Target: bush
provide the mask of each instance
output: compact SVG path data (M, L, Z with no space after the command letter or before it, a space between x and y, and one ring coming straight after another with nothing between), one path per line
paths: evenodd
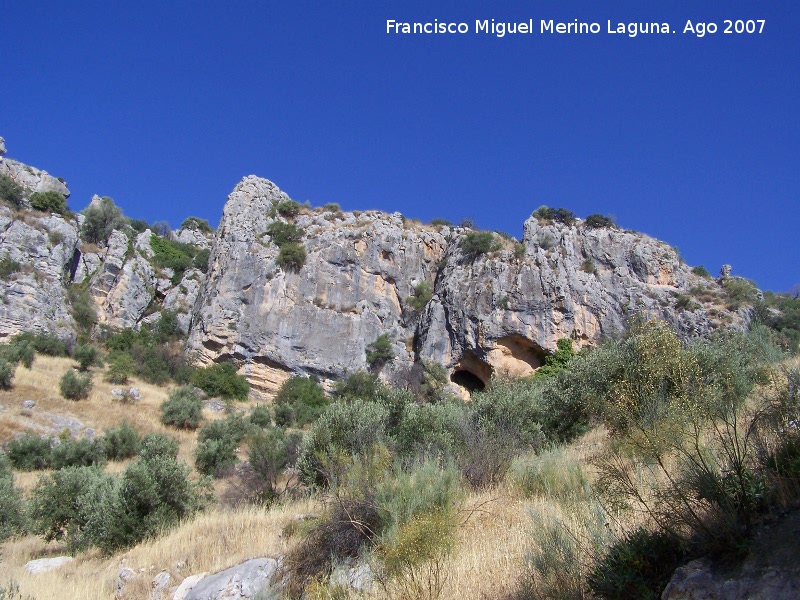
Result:
M6 455L12 466L16 469L24 471L29 471L47 469L51 467L52 463L52 457L50 439L41 437L32 433L26 433L8 442L6 446Z
M88 333L98 321L94 303L92 298L87 290L73 286L68 289L68 297L70 301L72 315L77 325L84 333Z
M16 365L5 360L0 360L0 389L6 390L11 389L14 376L15 375Z
M60 380L60 392L63 397L70 400L78 400L87 398L93 386L92 375L89 373L80 374L75 372L75 370L71 369L64 374Z
M173 270L173 275L170 281L176 286L183 277L184 272L189 268L193 266L193 261L201 249L191 243L183 243L154 235L150 239L150 246L154 253L153 260L156 266L162 268L168 268Z
M249 392L249 386L245 377L237 374L235 365L229 362L215 364L204 368L198 368L191 376L192 383L210 396L243 401L247 400Z
M203 273L207 273L208 269L208 264L210 257L210 249L200 249L194 258L192 263L193 267L199 270Z
M556 222L568 225L574 224L575 220L575 216L573 212L563 208L553 208L546 206L542 206L532 213L532 216L540 220L548 222Z
M51 452L52 460L52 468L57 469L68 467L93 466L102 466L106 463L105 450L102 441L89 440L85 438L74 440L68 437L60 441L62 442L53 447Z
M270 410L267 405L257 404L250 413L249 419L252 424L260 428L265 429L272 425L272 418Z
M201 232L202 233L213 233L214 229L210 225L207 220L192 216L190 216L183 221L181 225L181 229L189 229Z
M447 219L439 218L433 218L429 223L431 226L438 227L446 226L447 227L452 227L453 223Z
M0 345L0 359L14 364L22 363L24 367L30 369L35 359L35 347L32 341L28 339L20 339L12 338L10 344Z
M291 223L286 223L279 221L274 221L268 225L266 231L274 244L280 248L289 243L297 243L301 241L304 234L304 230Z
M276 410L280 406L289 406L291 410L291 419L290 423L285 423L285 419L290 414L282 409L281 426L295 425L300 426L314 422L325 409L329 403L322 388L317 381L311 378L299 376L293 376L282 384L274 399Z
M336 213L341 212L341 210L340 205L337 203L325 203L322 208L326 211Z
M287 218L291 218L299 214L300 210L302 209L302 205L296 201L290 200L285 200L278 203L276 207L277 212L281 215Z
M756 303L758 290L753 282L737 277L730 277L722 280L721 284L728 298L728 307L733 310L739 309L742 305L751 305Z
M335 394L337 398L348 399L358 399L368 401L375 400L382 386L378 380L378 376L364 371L357 371L346 377L336 382L335 389Z
M25 508L21 490L15 487L8 459L4 454L0 453L0 542L23 532L26 527ZM4 598L1 594L2 590L0 587L0 598Z
M8 175L0 174L0 200L6 202L16 208L21 208L23 199L23 189L12 179Z
M11 278L11 276L17 273L21 270L21 264L11 258L7 255L0 260L0 279L7 281Z
M306 253L305 249L301 244L295 243L285 243L280 249L275 262L282 268L287 271L299 271L305 263L306 257Z
M430 284L426 281L422 281L414 287L412 295L407 300L410 307L417 313L421 313L431 299L433 294L433 290Z
M48 333L37 333L25 332L17 335L12 338L12 344L16 345L29 343L32 344L36 352L51 356L67 356L68 353L66 344L56 336Z
M176 459L179 449L179 444L178 440L166 434L160 433L153 433L142 436L139 454L140 460L149 461L157 457L163 457Z
M588 576L587 580L590 589L595 596L604 600L623 600L634 598L645 600L658 600L675 571L682 563L685 555L680 543L676 538L662 532L651 532L643 528L639 528L614 544L600 560Z
M119 461L134 457L139 453L142 445L142 440L137 431L127 421L123 421L118 427L107 430L102 440L106 458L113 461Z
M124 217L121 209L115 205L114 200L108 197L103 197L98 204L91 204L82 211L85 219L81 229L81 236L83 240L89 243L100 244L106 243L114 229L121 230L128 224L128 220Z
M501 244L495 238L493 233L489 232L482 232L470 231L460 241L459 246L466 257L473 260L484 254L498 250Z
M60 193L53 191L47 191L45 192L34 192L29 199L31 207L37 211L61 214L67 213L68 209L66 202L66 198Z
M559 371L565 368L576 355L573 349L573 344L571 338L562 338L557 341L557 349L555 353L551 355L549 354L545 357L544 364L536 371L534 376L538 378L553 376Z
M280 429L270 428L264 431L253 434L248 441L248 461L252 476L251 488L255 501L262 504L269 504L275 501L280 495L278 486L279 478L290 459L286 437Z
M125 384L129 381L129 377L136 371L136 365L130 354L123 352L114 352L111 356L105 378L109 383L120 385Z
M388 333L383 333L378 336L375 341L368 344L365 351L367 363L371 369L378 369L394 358L394 351Z
M601 214L592 214L587 216L584 223L587 227L596 228L614 228L616 227L612 219L608 217Z
M88 344L75 346L72 356L79 364L79 370L82 372L88 371L91 366L97 365L101 366L101 358L98 350L95 346Z
M169 395L168 399L161 404L161 422L166 425L170 425L180 429L188 429L192 430L198 427L202 418L202 401L193 387L188 386L184 386L172 391Z
M706 278L711 278L711 275L703 265L700 265L693 268L692 271L693 274Z
M231 444L229 440L206 439L205 441L199 442L194 452L196 470L200 473L216 477L223 477L228 468L233 466L237 461L235 450L236 446Z

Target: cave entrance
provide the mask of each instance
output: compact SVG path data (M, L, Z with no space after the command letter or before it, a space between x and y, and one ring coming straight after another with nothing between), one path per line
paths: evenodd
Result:
M481 391L485 389L485 384L478 376L467 370L461 369L453 372L450 378L452 382L464 388L471 393L475 391Z

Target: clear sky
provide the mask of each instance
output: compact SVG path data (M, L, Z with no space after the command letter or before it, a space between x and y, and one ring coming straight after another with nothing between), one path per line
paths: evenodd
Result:
M420 1L84 2L0 2L0 132L12 157L65 178L72 191L70 207L81 210L95 193L113 197L128 216L177 225L191 214L217 223L228 193L242 177L252 173L272 180L296 200L317 205L337 201L345 210L377 208L424 220L472 218L477 226L521 235L523 221L541 204L566 207L582 217L592 213L612 214L621 226L648 233L678 247L686 261L716 273L724 262L767 289L786 290L800 282L800 8L798 2L557 1ZM469 34L386 34L387 21L467 23ZM499 36L475 31L475 20L533 21L535 33ZM607 34L609 22L667 22L675 34ZM599 23L599 34L540 34L540 20ZM723 34L726 20L765 20L762 33ZM718 32L701 37L683 32L687 21L717 23Z

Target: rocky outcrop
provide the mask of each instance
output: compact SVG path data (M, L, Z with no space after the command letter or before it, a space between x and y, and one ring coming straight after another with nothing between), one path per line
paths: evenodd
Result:
M256 558L244 562L214 575L204 577L194 584L184 596L186 600L242 600L251 599L269 587L270 582L278 567L278 562L271 558Z
M70 197L70 192L65 182L59 178L54 177L44 171L5 157L6 152L5 141L0 137L0 175L6 175L23 188L26 202L31 193L38 192L55 191L61 194L66 198Z
M527 375L538 367L560 338L570 337L580 346L596 343L602 336L621 330L630 316L641 312L668 320L687 337L708 333L715 325L697 302L677 308L675 300L702 281L681 261L672 247L641 234L614 228L591 228L578 221L573 226L543 222L531 217L525 224L522 242L496 237L501 249L473 258L464 255L460 243L468 229L429 226L382 212L345 213L305 209L289 220L304 230L305 265L296 272L281 268L276 261L279 251L266 231L273 221L287 221L276 208L290 199L273 183L250 175L238 184L229 198L212 249L208 277L198 296L188 345L206 362L235 359L256 389L272 393L291 373L307 373L331 380L367 367L364 348L382 334L390 335L395 356L382 373L387 380L399 377L420 358L446 365L453 381L469 389L483 387L493 375ZM408 300L422 281L433 287L433 297L420 315L411 310ZM743 316L727 315L728 323L742 326Z

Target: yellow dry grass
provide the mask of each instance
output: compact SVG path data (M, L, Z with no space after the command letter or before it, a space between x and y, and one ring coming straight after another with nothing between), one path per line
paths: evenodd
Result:
M116 591L117 574L125 566L141 574L126 587L123 599L149 598L150 580L161 571L169 572L175 586L184 578L197 573L220 571L253 557L276 556L284 553L295 540L282 538L281 531L297 513L310 512L319 508L313 501L307 500L268 510L252 507L235 510L216 510L201 514L155 540L149 540L123 553L107 558L93 551L78 555L72 563L53 571L37 575L28 575L23 566L30 560L64 554L64 548L58 543L47 544L32 536L4 544L2 548L3 577L0 586L11 578L18 582L22 593L30 595L39 600L93 600L113 597Z

